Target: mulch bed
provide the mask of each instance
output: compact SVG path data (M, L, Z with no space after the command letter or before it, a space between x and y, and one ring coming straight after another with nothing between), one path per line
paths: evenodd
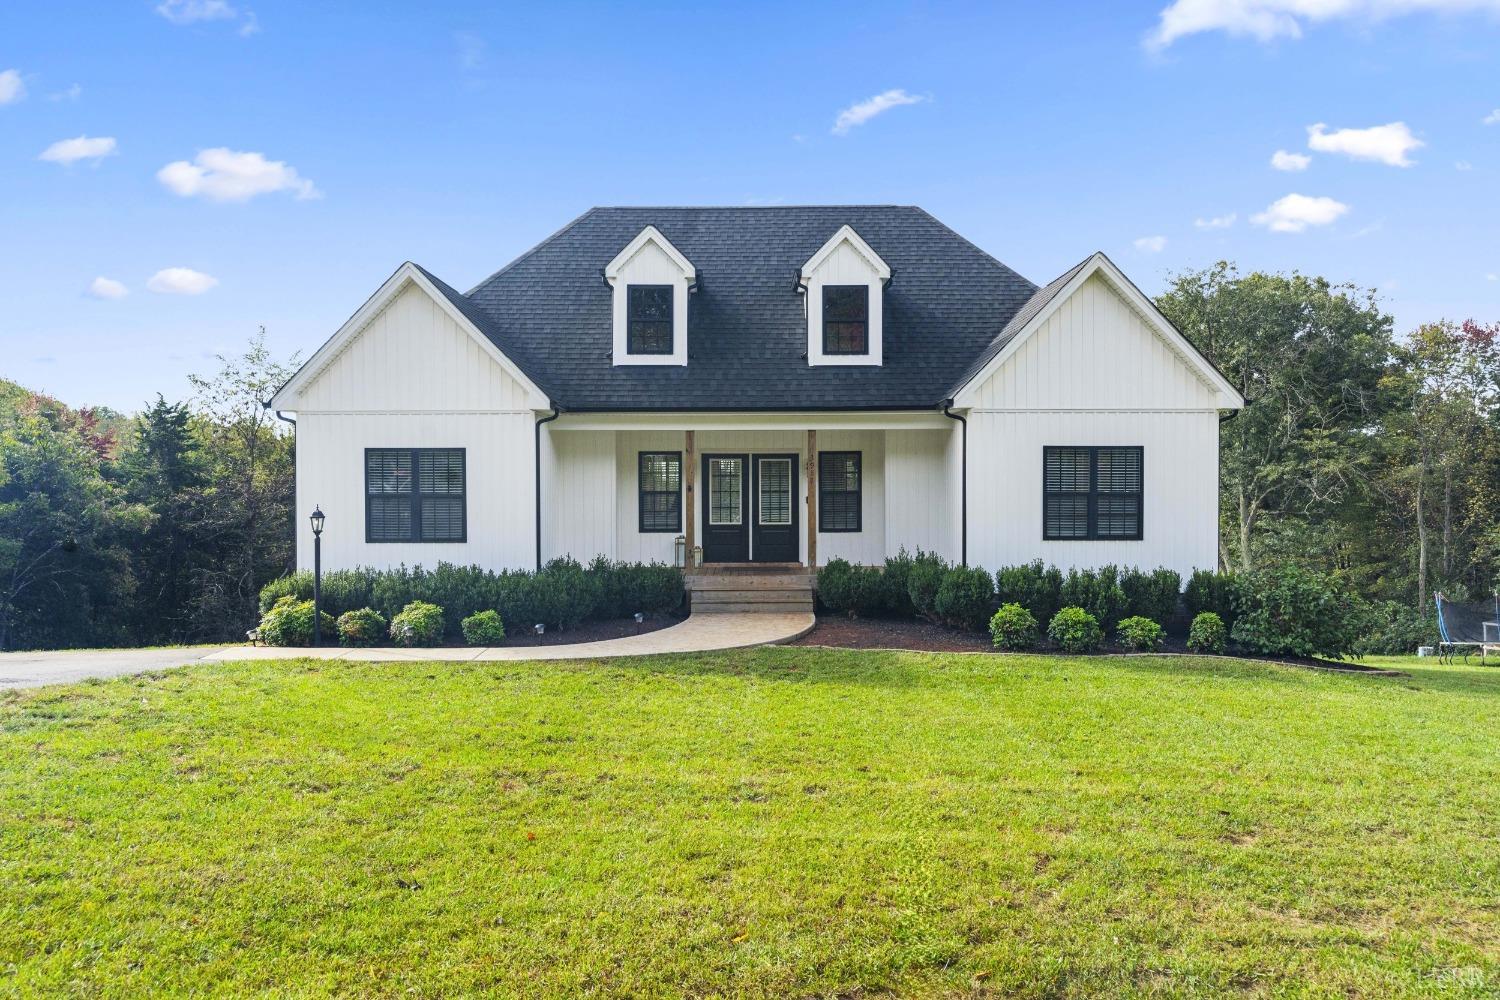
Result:
M637 625L633 618L586 622L566 629L548 628L545 634L539 637L533 634L529 627L511 626L507 623L507 637L496 646L503 647L547 646L588 642L626 637L651 632L679 624L682 619L671 615L648 615L643 623Z
M885 619L859 619L819 613L813 631L787 645L796 646L821 646L856 649L893 649L940 652L995 652L987 634L921 620ZM1277 657L1246 653L1232 658L1255 660L1304 668L1392 677L1410 676L1400 671L1373 667L1353 662L1303 657ZM1105 645L1097 655L1201 656L1187 651L1184 638L1168 636L1160 652L1149 654L1134 653L1112 645ZM1041 649L1034 652L1040 655L1061 655L1051 650Z

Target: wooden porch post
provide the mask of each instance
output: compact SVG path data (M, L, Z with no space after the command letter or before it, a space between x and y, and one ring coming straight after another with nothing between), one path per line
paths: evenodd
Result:
M815 568L817 564L817 466L816 430L808 430L807 435L806 480L807 484L807 565L809 569Z
M697 464L695 458L695 432L688 429L685 433L684 466L683 472L685 489L685 568L692 569L695 540L696 515L695 488Z

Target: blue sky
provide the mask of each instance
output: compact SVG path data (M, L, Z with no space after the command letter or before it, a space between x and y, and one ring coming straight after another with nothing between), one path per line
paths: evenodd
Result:
M1229 258L1245 269L1301 270L1376 288L1402 330L1435 317L1500 318L1500 0L1201 0L1052 4L545 4L127 0L107 4L10 0L0 10L0 374L68 400L136 410L156 393L184 397L187 372L211 370L213 353L237 349L262 324L277 352L312 351L404 260L412 258L464 290L593 204L918 203L1031 280L1045 282L1097 248L1106 251L1151 294L1175 271Z

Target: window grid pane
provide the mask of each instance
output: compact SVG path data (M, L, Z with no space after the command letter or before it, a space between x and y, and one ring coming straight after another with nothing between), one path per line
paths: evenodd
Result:
M673 350L673 287L669 285L629 285L627 291L627 351L631 354L671 354Z
M1081 539L1140 540L1143 536L1143 449L1137 446L1124 447L1049 447L1044 450L1043 538L1048 540Z
M781 526L791 525L791 462L786 459L764 459L759 461L759 506L758 517L760 525Z
M861 452L822 452L819 456L818 492L819 496L819 530L827 532L859 532L862 527Z
M465 451L461 449L367 449L366 454L366 540L372 542L460 542L466 540Z
M639 457L639 530L643 532L675 532L681 530L681 457L679 453L643 453Z
M822 300L824 331L824 353L829 354L868 354L868 337L869 287L864 285L827 285L822 290Z
M709 523L718 526L736 526L743 522L742 502L743 476L742 460L738 458L719 459L710 459L710 490Z

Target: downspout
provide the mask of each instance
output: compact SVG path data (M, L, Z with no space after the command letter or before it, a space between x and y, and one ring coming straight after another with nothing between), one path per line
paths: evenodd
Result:
M288 568L294 573L297 569L297 472L296 449L296 431L297 423L296 419L286 416L280 409L272 411L276 418L291 425L293 430L294 450L293 475L293 501L291 513L291 526L293 545L293 556L292 565ZM267 400L262 406L270 410L270 404Z
M534 473L535 495L535 559L537 572L542 569L542 496L540 450L540 440L541 426L558 418L561 414L562 408L553 403L551 415L536 419L534 427Z
M961 424L961 565L967 566L967 422L965 417L952 412L953 398L948 398L941 403L943 415Z

